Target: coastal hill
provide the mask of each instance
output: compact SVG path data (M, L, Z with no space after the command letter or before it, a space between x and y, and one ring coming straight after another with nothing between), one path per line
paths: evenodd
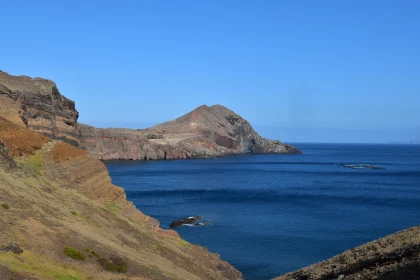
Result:
M292 146L263 138L255 131L247 121L232 111L220 105L210 106L204 105L177 119L144 130L116 129L101 129L79 124L80 140L80 146L94 156L103 160L116 159L129 159L138 160L202 158L249 153L301 153Z
M13 76L0 71L0 110L5 118L21 126L28 127L53 139L63 141L86 150L90 155L103 160L117 159L148 160L160 159L203 158L234 154L253 153L301 153L292 146L284 144L277 140L273 141L261 137L251 126L247 121L232 111L220 105L208 107L204 105L175 120L158 125L148 129L138 130L114 128L103 129L77 123L79 114L75 108L75 103L62 95L53 81L40 78L32 78L25 76Z
M219 255L210 253L207 249L182 240L175 231L162 229L156 220L141 213L131 202L127 201L124 190L112 184L105 165L99 160L88 156L87 152L62 141L52 139L0 117L0 279L70 279L74 280L97 279L242 279L242 274L225 261L220 260Z
M396 233L349 250L332 258L288 274L275 278L275 280L296 280L317 279L321 280L336 279L345 280L368 279L373 279L390 280L397 279L414 280L419 279L420 273L420 226L416 226Z

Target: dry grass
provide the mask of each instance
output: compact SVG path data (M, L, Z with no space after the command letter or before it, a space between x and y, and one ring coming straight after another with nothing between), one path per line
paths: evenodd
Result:
M44 146L48 142L52 140L40 134L33 132L30 130L16 125L8 121L2 117L0 117L0 139L4 144L8 151L12 156L33 155Z
M87 154L85 151L63 142L58 142L52 151L52 155L54 162L56 162L57 163L87 156Z
M378 240L370 242L358 247L349 250L328 260L318 263L306 268L287 274L275 279L337 279L341 274L347 277L344 279L369 279L374 278L381 279L418 279L417 277L420 273L420 225L406 230L401 231ZM412 278L404 273L415 273L417 276ZM416 264L414 267L413 262Z

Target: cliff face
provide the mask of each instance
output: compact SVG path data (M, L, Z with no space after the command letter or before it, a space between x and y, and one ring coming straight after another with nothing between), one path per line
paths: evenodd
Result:
M284 144L277 140L273 141L261 137L251 126L247 121L232 111L220 105L209 107L204 105L175 120L142 130L118 129L100 129L84 125L79 125L79 137L81 147L97 158L106 160L115 159L127 159L142 160L157 159L202 158L245 153L301 153L292 146Z
M80 145L79 144L78 136L76 132L78 113L75 108L75 103L62 95L60 93L55 83L52 81L40 78L32 78L25 76L14 76L10 75L5 72L0 71L0 111L2 116L16 124L30 128L35 131L43 134L53 139L62 140L76 146Z
M242 279L241 273L233 267L202 247L190 244L181 239L175 231L161 229L158 221L141 213L132 203L126 200L124 190L112 184L105 165L100 161L88 156L87 152L66 143L48 138L0 117L0 279L72 279L77 280L102 279ZM7 251L17 243L24 253L18 254ZM72 255L65 249L71 248Z
M420 225L391 235L349 250L330 259L282 276L274 279L279 280L305 280L309 279L320 280L334 279L347 280L372 279L391 280L398 279L413 280L420 279Z

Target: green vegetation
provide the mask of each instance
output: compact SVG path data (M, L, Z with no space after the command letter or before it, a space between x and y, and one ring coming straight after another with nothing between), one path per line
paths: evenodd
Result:
M128 266L124 261L117 257L112 257L108 259L104 258L100 258L97 260L99 263L105 270L110 271L122 273L127 273L128 271Z
M36 278L46 279L69 280L86 280L87 278L85 275L77 271L70 267L59 264L41 257L29 251L25 251L25 252L19 255L18 256L10 252L8 253L0 253L0 263L7 266L11 271L18 274L25 273L32 275L37 276Z
M105 206L106 208L107 209L112 212L119 212L120 210L120 206L114 201L111 201L107 202Z
M11 208L9 204L5 203L1 203L0 206L1 207L4 209L9 210Z
M92 249L86 248L85 251L86 252L93 256L96 256L94 257L99 258L100 257L99 254L98 254L94 251Z
M70 258L76 260L85 261L86 259L84 255L78 250L74 248L70 247L66 247L63 249L63 253Z
M16 162L22 167L30 170L34 173L33 174L38 176L41 175L41 172L44 165L44 161L43 160L44 156L42 152L38 152L38 153L32 156L27 157L21 160L16 160Z

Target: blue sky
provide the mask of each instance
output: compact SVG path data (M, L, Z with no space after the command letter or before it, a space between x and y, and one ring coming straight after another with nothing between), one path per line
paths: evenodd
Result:
M262 135L288 142L374 142L407 141L420 134L419 112L420 104L420 1L354 0L332 1L268 1L224 0L196 1L40 1L5 0L1 2L2 17L0 59L0 69L12 74L44 77L55 80L62 94L76 101L76 106L80 113L80 122L103 127L121 127L142 128L175 118L203 104L222 104L232 109L250 121Z

